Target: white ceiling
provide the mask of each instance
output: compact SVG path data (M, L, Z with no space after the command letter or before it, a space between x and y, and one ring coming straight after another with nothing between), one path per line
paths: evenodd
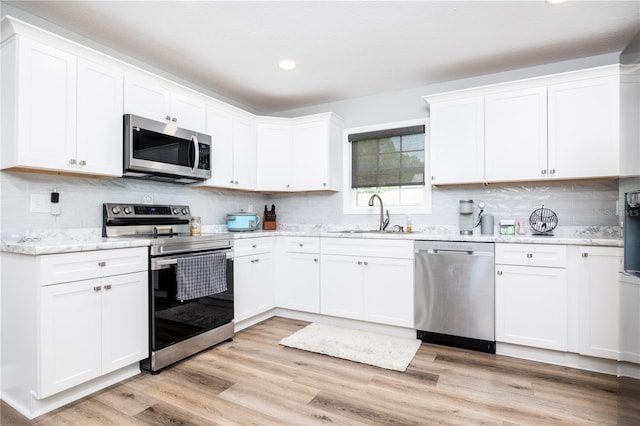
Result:
M621 51L640 28L640 1L573 1L553 6L542 0L530 1L161 1L8 1L4 2L198 85L235 100L264 114L343 99L428 85L440 82L549 63ZM278 62L286 57L295 60L299 67L286 72L278 68Z

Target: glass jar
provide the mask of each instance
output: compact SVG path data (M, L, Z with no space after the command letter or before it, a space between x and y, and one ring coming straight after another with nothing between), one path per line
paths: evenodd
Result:
M191 220L190 225L191 235L193 236L197 236L201 234L201 218L199 217L192 217Z

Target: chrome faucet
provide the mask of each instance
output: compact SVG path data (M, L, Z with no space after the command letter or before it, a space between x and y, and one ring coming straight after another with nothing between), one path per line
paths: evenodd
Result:
M386 214L386 220L384 216L384 211L383 202L379 195L377 194L373 194L370 198L368 202L369 207L370 206L374 206L374 201L376 198L379 200L380 208L380 219L379 230L382 231L386 229L389 224L390 219L389 218L389 213L387 209Z

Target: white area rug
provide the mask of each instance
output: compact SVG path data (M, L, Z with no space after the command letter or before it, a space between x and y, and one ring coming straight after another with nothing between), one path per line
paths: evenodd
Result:
M314 323L279 341L281 345L336 357L397 371L404 372L420 347L421 341L417 339L406 339L364 331Z

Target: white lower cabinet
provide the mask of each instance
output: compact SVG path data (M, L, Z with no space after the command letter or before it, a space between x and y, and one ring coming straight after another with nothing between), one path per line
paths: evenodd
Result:
M319 237L284 237L278 242L281 248L276 290L277 306L284 308L310 313L320 313L320 256L319 251L320 241Z
M131 364L148 356L148 323L147 312L144 308L147 304L147 271L127 274L42 287L40 294L41 313L40 318L40 358L41 372L38 396L43 398Z
M559 246L527 244L496 244L496 341L540 348L566 351L568 339L568 315L567 311L568 287L566 267L552 259L566 259L566 246ZM553 264L557 267L537 266Z
M36 256L8 253L2 253L2 372L2 396L27 417L31 418L71 401L69 395L82 396L139 372L138 362L148 356L148 247L141 247Z
M496 341L535 347L565 351L567 347L567 281L566 270L561 268L527 267L507 265L497 265L496 290Z
M324 240L321 255L320 313L345 318L355 319L403 327L413 327L413 264L413 241L405 241L342 239L329 238L325 247ZM350 255L344 255L345 251L349 251ZM392 246L388 251L386 245ZM398 257L383 257L392 255Z
M637 277L624 274L619 274L619 303L620 313L619 317L620 323L618 335L619 343L619 361L630 362L640 364L640 277Z
M234 260L234 318L236 322L244 320L272 309L275 305L275 288L273 244L273 238L260 238L239 240L235 242L234 249L236 254ZM239 256L238 253L244 254Z
M618 273L620 269L621 255L621 249L614 247L581 247L579 263L579 314L580 318L579 339L579 350L581 354L604 358L617 359L619 354L619 346L620 342L618 338L619 322L619 290Z

